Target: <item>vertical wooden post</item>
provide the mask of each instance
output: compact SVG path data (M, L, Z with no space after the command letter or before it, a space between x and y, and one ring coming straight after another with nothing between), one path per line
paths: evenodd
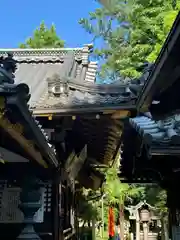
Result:
M64 183L64 173L62 168L60 174L59 191L59 220L60 218L59 223L59 240L63 239L64 237L63 238L63 233L65 221L65 186L63 185Z
M75 225L76 235L76 239L79 239L80 235L79 232L79 228L78 213L78 206L77 193L76 184L75 187L75 197L74 201L75 207Z
M60 178L60 174L59 172L55 172L54 174L53 183L53 205L52 203L53 209L52 208L53 214L53 220L52 224L53 230L53 237L54 239L58 239L59 240L60 232L60 221L59 210L60 204L59 206L60 200L59 190Z
M74 200L75 194L75 180L73 180L71 184L71 188L72 198L70 210L71 210L70 215L71 220L70 221L72 229L76 228L75 227L75 198Z
M94 217L93 219L92 222L92 240L95 240L96 238L95 225L96 222Z
M101 199L101 212L102 226L102 240L104 237L104 194Z
M63 199L62 192L62 177L60 177L59 188L59 240L63 239L63 223L62 208L62 197Z
M177 185L175 179L173 182L173 179L168 189L167 193L168 199L169 217L169 222L170 238L172 240L179 240L180 238L180 196L178 191L177 190Z

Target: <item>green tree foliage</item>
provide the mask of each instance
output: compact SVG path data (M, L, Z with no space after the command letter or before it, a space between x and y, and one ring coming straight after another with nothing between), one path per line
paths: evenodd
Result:
M83 189L82 188L82 192L79 194L78 198L80 205L79 203L78 212L78 216L82 221L83 219L84 223L88 222L94 219L98 220L99 215L98 214L98 209L94 203L96 202L96 199L93 200L89 199L89 190Z
M152 185L148 186L145 187L145 197L148 203L157 208L162 216L167 214L168 210L166 204L167 199L167 195L166 191L161 188L161 187L157 185L151 186Z
M167 193L164 189L160 188L161 187L157 185L155 186L146 186L145 190L145 194L147 202L153 206L157 208L161 222L162 229L161 230L161 239L164 240L165 240L169 239L168 234L168 209L166 204L167 200Z
M127 201L131 202L133 199L134 198L141 198L144 194L144 187L137 186L132 184L122 183L119 178L117 169L113 167L113 168L108 169L108 170L106 173L106 180L104 184L104 188L103 190L106 195L106 201L107 201L109 205L114 205L119 204L119 203L124 205L125 201Z
M156 59L177 14L180 6L180 0L176 0L176 7L172 6L172 0L127 0L129 1L121 0L112 0L108 7L103 7L97 8L94 12L90 12L88 18L83 18L79 21L82 27L96 38L102 39L104 44L102 48L96 50L96 54L105 60L105 64L102 65L101 73L102 77L107 76L109 72L114 74L131 77L140 75L136 68L147 60L152 61Z
M24 44L20 44L20 48L60 48L64 47L64 43L66 43L57 35L55 26L52 24L50 28L47 27L43 21L38 28L34 31L33 36L28 38Z
M80 207L78 216L86 223L94 219L98 222L102 223L102 219L106 228L108 224L108 212L109 206L114 206L115 220L120 224L121 232L121 240L123 235L124 229L124 223L126 216L126 211L124 211L124 207L130 205L136 205L141 201L146 200L148 203L157 208L161 218L163 228L162 230L162 234L167 235L168 230L168 222L167 220L168 210L166 206L166 197L167 199L166 191L162 189L157 185L146 185L132 184L122 183L119 178L118 173L118 168L119 167L115 166L105 171L105 176L106 180L103 185L101 190L94 191L90 189L82 189L79 200L80 200ZM104 208L102 212L102 200Z
M101 204L102 196L104 196L103 199L105 207L105 211L106 219L107 220L108 207L112 205L113 206L115 207L115 212L117 216L119 209L119 204L124 205L125 202L131 202L136 198L141 199L144 195L144 187L142 187L134 185L130 185L125 183L121 183L121 182L118 175L118 171L116 167L112 167L114 168L109 168L105 173L105 177L106 179L103 185L102 189L99 189L96 191L89 189L85 189L83 188L81 192L79 194L79 198L82 204L80 204L80 210L84 215L83 219L87 219L92 220L90 219L95 218L98 220L102 219L101 218ZM84 211L87 207L88 211Z
M132 202L134 198L141 198L144 194L144 187L139 187L135 185L130 185L125 183L121 183L121 182L118 176L118 171L116 167L114 167L107 170L106 175L106 181L104 185L104 189L105 197L107 204L110 205L118 206L119 214L119 221L121 232L120 230L121 235L120 238L123 239L124 237L124 210L125 202Z

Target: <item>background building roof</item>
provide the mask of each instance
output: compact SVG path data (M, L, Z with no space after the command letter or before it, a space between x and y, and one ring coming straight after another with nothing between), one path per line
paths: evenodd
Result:
M128 84L119 81L112 84L95 84L96 79L97 67L98 67L97 62L89 61L89 55L92 49L92 44L87 44L80 48L45 49L0 49L0 56L4 56L11 52L17 62L17 69L15 75L15 83L25 83L29 86L31 95L30 103L30 107L37 110L45 110L49 111L49 109L56 111L58 109L80 109L88 107L92 108L113 107L126 106L133 105L135 96L132 91L128 88Z
M45 101L48 90L48 79L52 78L54 75L58 75L62 79L66 77L82 83L84 81L90 83L95 82L96 76L97 62L89 62L89 52L93 45L88 44L81 48L73 48L51 49L0 49L0 56L5 56L9 52L13 53L14 58L17 62L17 69L15 75L15 83L25 83L29 85L31 95L30 104L31 107L35 107L42 104L37 104L42 97ZM47 102L44 102L44 108ZM48 102L52 103L52 99Z

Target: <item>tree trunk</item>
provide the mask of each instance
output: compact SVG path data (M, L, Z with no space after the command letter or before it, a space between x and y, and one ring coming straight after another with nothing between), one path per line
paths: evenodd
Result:
M123 240L124 240L124 203L120 203L119 206L119 218L120 232L120 239Z
M96 240L96 227L95 226L96 222L95 218L93 218L92 223L92 240Z
M161 221L162 230L161 233L161 239L164 240L168 240L169 238L168 223L168 221L167 216L162 216Z

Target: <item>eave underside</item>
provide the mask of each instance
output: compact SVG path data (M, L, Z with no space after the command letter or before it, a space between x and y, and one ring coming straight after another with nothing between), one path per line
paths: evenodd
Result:
M121 151L122 149L121 166L121 172L120 176L124 181L131 182L157 183L160 184L164 182L167 182L178 174L180 167L179 160L180 152L179 148L179 144L175 143L171 141L163 143L163 141L157 142L159 141L153 141L148 141L145 135L139 128L138 130L132 127L127 120L122 136L122 144Z
M90 115L77 115L75 119L73 116L53 117L51 121L46 117L39 117L38 119L42 124L45 130L48 129L53 129L55 133L52 133L52 143L55 145L59 155L59 157L64 165L66 165L66 162L72 152L76 152L77 157L84 147L87 146L87 155L84 160L83 164L79 173L77 177L81 183L83 185L88 188L98 188L104 179L104 176L101 171L102 169L110 167L113 163L119 153L119 151L121 140L122 127L123 127L122 119L113 119L111 114L103 116L92 114Z
M137 106L140 111L143 109L147 109L147 107L151 104L153 100L160 100L160 96L164 94L173 85L175 81L179 81L180 73L180 66L179 55L180 37L180 13L178 13L177 17L164 44L158 57L154 65L154 67L145 84L140 94L139 95L137 102Z

